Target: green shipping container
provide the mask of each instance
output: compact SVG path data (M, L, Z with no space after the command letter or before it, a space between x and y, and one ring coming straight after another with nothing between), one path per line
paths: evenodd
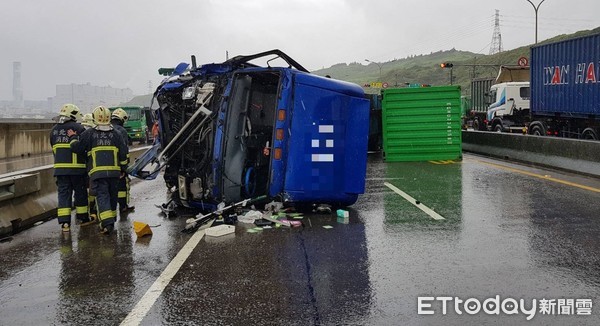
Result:
M386 162L411 161L452 160L461 158L462 149L461 142L461 95L460 86L441 86L435 87L385 89L383 93L382 109L384 156Z

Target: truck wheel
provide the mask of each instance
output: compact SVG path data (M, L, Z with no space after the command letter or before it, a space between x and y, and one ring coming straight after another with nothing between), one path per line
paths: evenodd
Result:
M538 125L532 126L530 134L532 135L541 136L545 136L545 133L542 127Z
M582 138L588 140L597 140L599 139L598 135L594 129L592 128L586 128L582 133Z
M496 132L503 132L503 128L501 124L496 124L493 130Z
M481 130L480 127L480 123L478 118L475 118L473 121L473 125L472 125L474 130L479 131L477 130Z

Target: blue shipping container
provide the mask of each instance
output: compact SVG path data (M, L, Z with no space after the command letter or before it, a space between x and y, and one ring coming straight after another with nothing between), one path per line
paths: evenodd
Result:
M565 116L586 118L592 115L600 116L600 34L594 35L548 44L533 47L531 53L531 110L534 115L543 115L554 116L558 114Z

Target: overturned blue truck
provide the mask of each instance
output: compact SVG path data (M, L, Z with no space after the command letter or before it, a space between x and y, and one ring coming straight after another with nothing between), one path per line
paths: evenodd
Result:
M230 203L263 196L289 204L330 204L336 206L352 205L364 191L369 127L369 101L358 85L312 74L279 49L251 55L234 57L224 62L197 66L193 55L191 64L180 63L155 91L153 100L157 103L154 113L159 125L159 142L132 165L129 171L131 175L146 179L155 178L161 170L174 202L183 206L211 210L220 202ZM285 62L283 67L269 66L274 59ZM251 62L266 59L266 65L260 66Z

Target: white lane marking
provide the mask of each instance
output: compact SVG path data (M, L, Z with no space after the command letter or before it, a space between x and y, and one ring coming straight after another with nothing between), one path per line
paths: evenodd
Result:
M418 208L420 209L436 220L443 220L446 219L428 207L424 205L421 203L417 204L415 199L388 182L384 182L384 186L385 185L393 191L398 194Z
M139 325L147 314L156 301L187 259L198 244L205 234L205 230L198 230L188 241L175 257L173 259L132 310L121 323L120 325Z

